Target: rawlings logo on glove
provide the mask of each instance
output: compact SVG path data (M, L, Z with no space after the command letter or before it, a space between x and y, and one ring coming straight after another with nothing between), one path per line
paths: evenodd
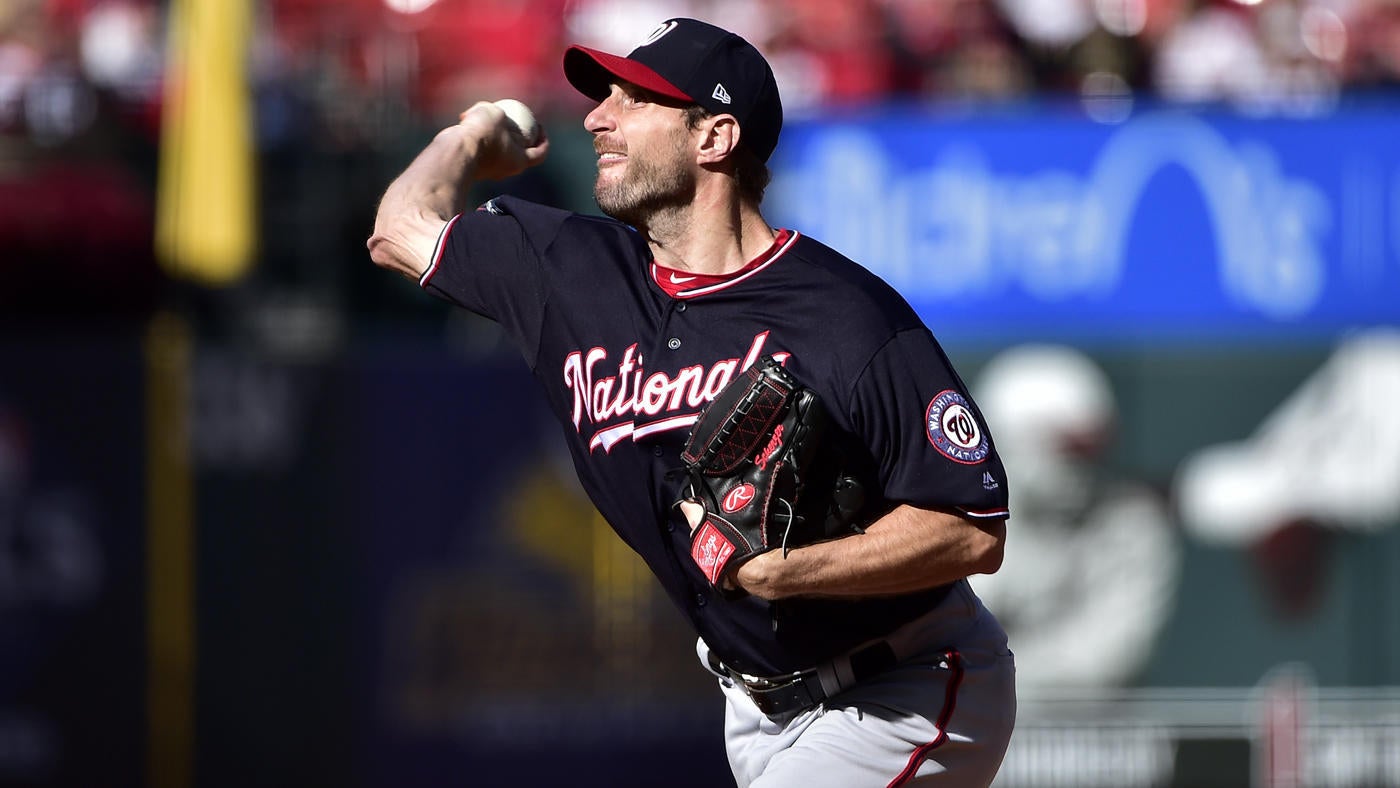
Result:
M858 482L841 472L842 462L828 435L830 418L814 392L804 387L770 356L765 356L731 382L699 415L681 455L689 481L676 505L702 506L704 513L692 522L691 555L712 585L724 587L725 575L756 554L780 547L786 549L859 531L854 521L864 499Z

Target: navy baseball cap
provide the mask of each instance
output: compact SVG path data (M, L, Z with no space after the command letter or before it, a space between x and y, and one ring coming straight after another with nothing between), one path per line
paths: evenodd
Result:
M713 114L731 114L738 120L741 130L741 145L748 147L765 162L776 147L782 124L782 110L778 89L771 67L755 47L738 35L705 22L676 17L663 23L625 58L578 45L570 46L564 56L564 73L571 84L583 94L600 102L609 95L611 81L623 80L670 99L699 105Z

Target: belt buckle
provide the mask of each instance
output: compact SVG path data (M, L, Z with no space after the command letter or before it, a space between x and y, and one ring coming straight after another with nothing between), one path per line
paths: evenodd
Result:
M747 675L731 669L731 675L739 681L746 689L765 691L789 686L803 678L805 672L801 671L777 677L761 677Z
M763 714L770 716L791 713L809 708L823 700L826 696L819 683L813 684L816 675L814 671L800 671L780 677L756 677L740 674L736 677L745 692Z

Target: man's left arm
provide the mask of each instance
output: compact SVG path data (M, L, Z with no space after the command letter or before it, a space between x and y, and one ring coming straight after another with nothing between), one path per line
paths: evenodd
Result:
M1005 519L971 519L951 513L902 505L869 525L863 533L792 549L785 555L781 549L763 553L738 567L733 582L755 596L771 600L789 597L863 597L895 595L928 589L973 575L995 573L1001 565L1006 534Z

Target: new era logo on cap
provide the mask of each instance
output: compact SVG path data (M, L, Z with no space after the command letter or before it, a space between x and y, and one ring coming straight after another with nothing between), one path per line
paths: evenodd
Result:
M571 84L586 96L602 102L610 94L610 84L619 81L630 83L672 100L699 105L713 114L729 114L737 119L742 130L741 143L766 162L776 146L783 119L778 88L770 66L759 51L738 35L707 23L692 19L678 18L665 21L625 58L578 45L570 46L564 56L564 71Z

